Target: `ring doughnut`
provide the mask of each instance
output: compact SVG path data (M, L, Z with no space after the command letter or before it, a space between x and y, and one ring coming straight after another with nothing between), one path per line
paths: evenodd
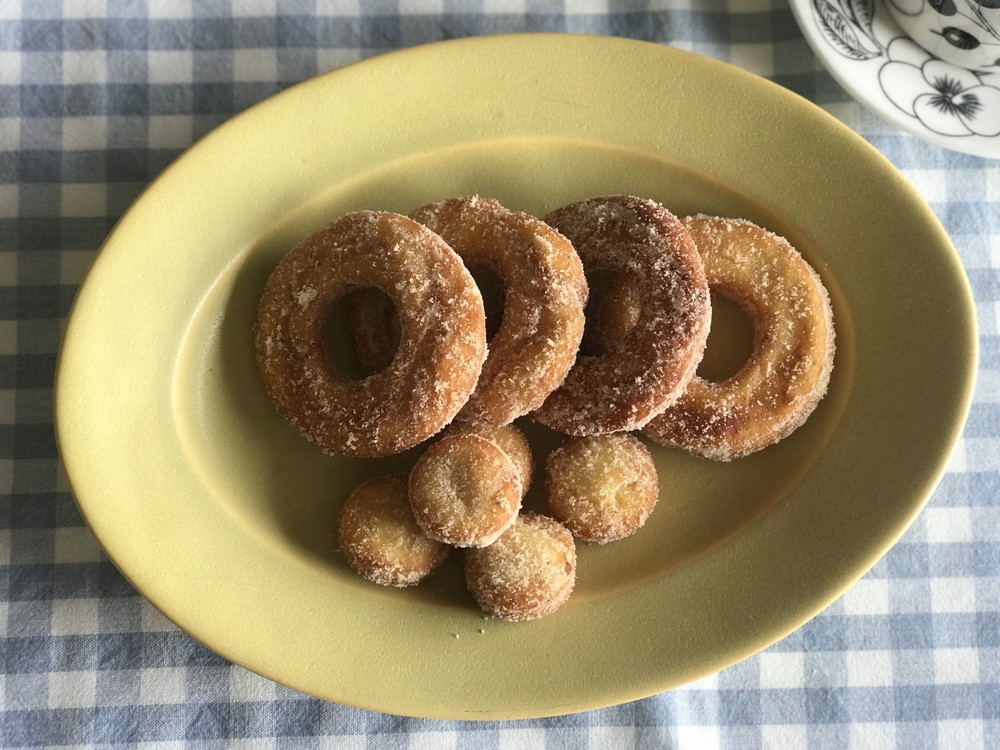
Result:
M449 547L426 536L415 522L407 497L406 482L395 477L381 477L364 482L346 500L340 514L339 532L340 548L349 564L359 575L379 585L403 587L416 585L445 559Z
M408 486L409 501L417 523L429 537L456 547L481 547L491 544L514 522L521 505L521 484L516 466L507 454L493 441L471 434L445 437L430 446L418 460L411 471Z
M313 233L281 260L267 281L259 306L255 340L258 366L266 389L281 414L328 453L362 456L388 455L410 448L442 429L460 411L475 387L486 352L484 311L480 294L460 258L436 234L407 217L386 212L362 211L344 216ZM391 297L399 313L401 336L399 348L389 367L361 381L348 380L332 363L323 341L323 327L339 297L361 286L375 286Z
M586 200L558 209L546 217L546 221L571 240L588 272L610 271L622 276L635 287L641 304L638 318L619 346L601 356L580 356L564 382L533 415L536 420L553 429L578 437L638 429L676 400L693 376L703 353L710 323L711 305L702 263L686 229L677 218L657 202L629 196L611 196Z
M487 613L508 621L522 621L536 619L553 613L567 601L575 585L576 567L576 553L573 537L567 529L550 517L526 511L495 543L482 549L468 550L465 555L465 570L467 586L480 607Z
M646 446L630 434L616 433L582 438L570 437L549 455L546 464L546 491L549 513L581 540L603 544L630 536L644 524L657 503L659 490L656 467Z
M504 306L499 329L489 343L490 350L474 393L457 417L460 421L504 425L540 406L547 396L562 383L577 354L584 327L583 311L588 291L581 261L568 240L539 219L524 213L507 210L498 201L474 196L448 199L418 208L410 215L443 238L467 264L478 264L492 269L505 284Z
M805 421L826 393L833 364L835 337L829 295L815 271L785 239L746 221L698 215L684 220L703 258L709 284L715 292L728 296L743 307L755 330L755 343L750 359L735 375L716 383L696 376L680 400L645 427L643 433L660 444L680 447L709 458L725 461L750 454L785 438Z

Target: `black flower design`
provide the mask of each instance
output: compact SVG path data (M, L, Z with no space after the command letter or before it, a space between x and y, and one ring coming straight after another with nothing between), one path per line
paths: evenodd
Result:
M908 39L903 37L892 40L887 49L888 60L879 71L879 81L886 96L899 109L916 118L931 131L944 135L955 136L978 135L992 137L1000 135L1000 89L986 83L974 72L934 58Z
M884 45L873 31L874 7L873 0L812 0L814 15L825 38L841 55L863 65L884 60L878 72L878 82L886 98L898 109L917 120L927 129L940 135L959 137L974 135L989 137L1000 137L1000 89L987 80L991 75L978 73L935 58L906 37L897 36ZM909 12L918 12L925 0L890 0L896 7ZM955 4L949 0L940 0L936 6L943 15L954 10Z

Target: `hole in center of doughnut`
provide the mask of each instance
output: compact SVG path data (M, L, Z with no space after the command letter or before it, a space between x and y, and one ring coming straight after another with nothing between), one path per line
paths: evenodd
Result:
M746 312L740 304L723 292L711 289L712 321L704 356L697 370L697 375L711 382L720 382L734 375L747 363L753 352L755 336L754 327Z
M399 345L401 327L395 304L389 296L376 287L362 287L351 291L341 297L332 307L325 321L322 333L322 341L327 361L334 370L349 380L360 380L385 369L391 364Z
M484 264L468 262L467 267L481 293L483 299L486 318L486 331L487 343L491 340L499 330L502 322L505 299L505 285L500 276L489 266Z
M641 304L637 288L626 275L608 269L594 269L586 272L589 290L588 301L585 311L585 328L580 350L582 355L599 356L612 352L636 325L641 311Z

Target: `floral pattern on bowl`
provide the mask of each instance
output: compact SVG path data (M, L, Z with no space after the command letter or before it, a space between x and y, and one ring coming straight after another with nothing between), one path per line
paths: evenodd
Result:
M989 137L1000 137L1000 89L983 81L980 74L935 58L907 38L901 36L891 41L885 51L887 60L879 70L879 82L887 98L897 107L908 115L914 117L928 129L940 135L958 137L974 135Z
M914 41L937 57L961 66L977 69L1000 68L1000 0L887 0L887 9L899 25Z
M884 0L792 0L792 8L808 42L830 72L850 94L895 126L939 146L981 156L1000 158L1000 72L995 68L974 70L936 58L905 35L885 7Z

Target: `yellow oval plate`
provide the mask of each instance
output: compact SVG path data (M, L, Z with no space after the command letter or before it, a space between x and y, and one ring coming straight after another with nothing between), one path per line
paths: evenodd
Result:
M57 386L57 426L62 455L81 510L112 560L142 593L189 634L238 664L305 692L347 704L407 715L476 719L556 715L645 697L720 669L776 641L822 609L881 557L914 518L939 477L968 408L976 356L972 300L959 260L929 208L883 157L832 118L786 90L724 64L661 46L610 38L528 35L458 40L381 56L298 85L236 117L197 143L151 185L112 231L75 303L62 349ZM254 367L251 329L262 284L278 259L311 230L350 209L375 208L404 212L432 199L472 193L496 197L509 206L538 214L586 196L626 192L658 199L679 215L696 212L746 217L788 237L819 271L832 293L839 347L830 393L806 425L783 444L724 465L654 448L662 485L660 506L637 536L605 547L580 546L577 590L563 610L538 622L516 625L485 619L464 590L458 554L416 590L383 590L354 576L335 549L336 514L344 498L365 476L407 469L412 453L380 461L326 458L275 414ZM557 437L527 424L540 465ZM536 486L528 505L544 503Z

